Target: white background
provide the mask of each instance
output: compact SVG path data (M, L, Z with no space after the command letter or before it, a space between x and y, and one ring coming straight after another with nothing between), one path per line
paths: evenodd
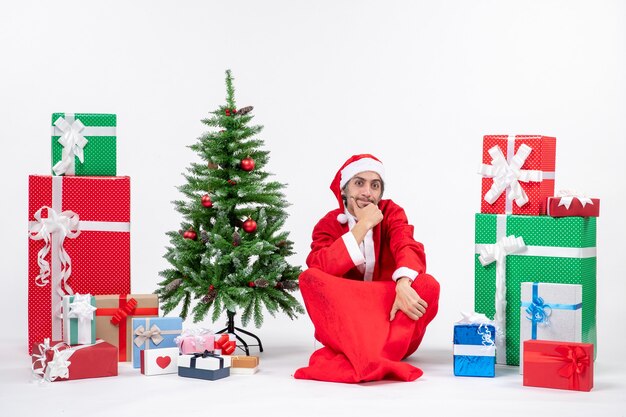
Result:
M92 407L95 415L137 410L171 412L209 408L235 415L250 413L344 414L351 409L368 415L398 410L439 415L444 410L480 415L492 411L527 412L536 410L576 414L624 415L625 369L623 362L626 282L624 278L623 246L625 226L626 3L619 1L243 1L27 1L3 3L0 27L0 117L4 181L0 182L3 280L0 398L13 411L71 415ZM180 218L169 201L181 197L175 187L183 183L182 173L197 156L187 147L206 130L199 120L225 101L224 70L233 69L238 107L254 105L255 122L266 126L261 136L271 157L267 169L285 184L290 216L286 226L297 252L290 262L304 266L314 222L337 204L327 187L340 164L351 154L368 152L380 157L387 169L386 195L404 207L427 251L429 272L441 281L440 311L412 363L425 369L425 376L413 384L383 383L353 386L292 380L293 370L306 364L313 347L312 326L305 315L296 321L268 316L259 333L266 346L260 375L209 384L166 376L147 380L121 365L122 377L64 383L42 388L28 383L27 330L27 176L50 172L50 115L54 112L106 112L118 114L118 174L132 177L132 292L152 293L165 266L166 231L179 229ZM575 188L602 200L598 229L598 354L595 391L587 394L524 388L515 368L500 368L496 380L453 378L451 370L451 330L460 312L473 309L474 215L480 209L480 178L477 174L483 134L540 134L557 136L556 188ZM103 392L108 391L118 404L103 408L110 400ZM217 330L224 323L203 323ZM131 399L129 387L143 400Z

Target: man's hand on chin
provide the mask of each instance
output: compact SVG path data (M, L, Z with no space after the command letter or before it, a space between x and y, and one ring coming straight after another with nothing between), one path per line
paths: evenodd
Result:
M413 320L417 320L424 315L428 306L427 302L421 298L417 292L411 287L412 280L407 277L401 277L396 282L396 297L390 313L390 322L394 319L398 311L401 311Z
M354 213L359 223L364 223L368 230L373 228L383 220L383 216L382 212L377 205L370 202L360 201L353 197L349 197L353 200L353 207ZM360 207L359 204L366 204L362 207Z

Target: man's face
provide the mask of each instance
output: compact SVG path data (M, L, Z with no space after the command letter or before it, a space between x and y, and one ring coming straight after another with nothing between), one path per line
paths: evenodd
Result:
M347 208L350 214L355 215L354 208L356 204L360 209L370 204L378 204L382 196L383 184L379 174L372 171L366 171L357 174L348 181L345 189L341 192L347 197Z

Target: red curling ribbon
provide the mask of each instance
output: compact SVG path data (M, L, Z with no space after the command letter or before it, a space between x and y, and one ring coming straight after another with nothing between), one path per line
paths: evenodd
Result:
M215 349L221 349L222 354L229 355L235 351L236 347L236 342L233 340L231 340L229 334L222 334L219 339L215 340Z

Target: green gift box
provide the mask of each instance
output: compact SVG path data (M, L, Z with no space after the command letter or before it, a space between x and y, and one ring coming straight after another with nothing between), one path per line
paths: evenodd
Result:
M116 114L63 113L52 113L52 170L54 175L101 176L116 176Z
M520 315L522 282L538 282L582 285L582 302L585 307L582 314L582 342L596 344L596 217L572 217L554 218L547 216L535 216L476 214L475 223L475 311L483 313L494 320L500 329L496 338L497 362L512 365L520 365Z

